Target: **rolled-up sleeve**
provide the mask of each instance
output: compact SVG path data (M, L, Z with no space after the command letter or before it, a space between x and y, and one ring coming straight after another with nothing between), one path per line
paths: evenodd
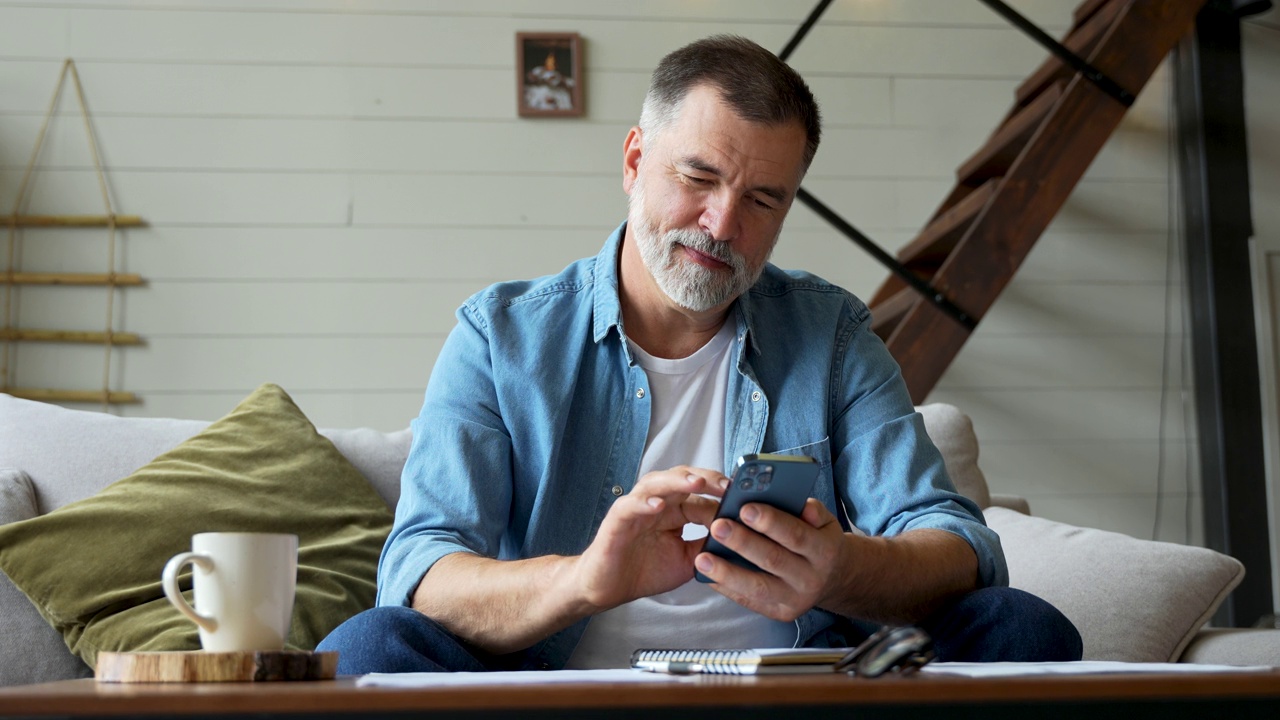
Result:
M512 496L511 437L500 415L494 380L491 346L483 323L465 304L457 313L458 323L444 344L429 381L422 410L411 424L413 440L402 476L400 496L394 526L383 549L378 571L378 605L408 605L421 579L437 560L456 551L497 558L509 515Z
M966 540L977 555L980 583L984 586L1008 585L1008 571L998 535L986 525L978 505L957 492L946 471L942 456L926 433L922 417L915 411L897 365L882 342L870 330L869 321L856 322L841 345L842 353L835 365L841 381L832 384L835 418L832 448L837 489L851 523L868 535L894 536L915 529L929 528L950 532Z

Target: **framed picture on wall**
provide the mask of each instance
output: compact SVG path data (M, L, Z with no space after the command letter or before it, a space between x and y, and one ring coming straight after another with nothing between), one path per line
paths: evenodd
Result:
M579 33L517 32L516 39L517 104L520 117L580 117L584 111L584 90L582 72L582 48Z

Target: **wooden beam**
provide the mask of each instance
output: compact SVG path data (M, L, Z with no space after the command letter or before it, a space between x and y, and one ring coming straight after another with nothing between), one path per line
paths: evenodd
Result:
M999 190L964 234L950 257L933 276L933 286L975 318L983 317L1070 194L1127 109L1078 73L1068 84L1054 110L1054 119L1035 133L1002 182ZM1203 0L1151 0L1128 4L1100 42L1099 49L1089 61L1133 93L1140 89L1177 41L1189 31ZM969 330L928 303L918 303L909 311L890 336L886 344L903 367L903 374L915 404L922 404L969 336Z
M130 392L91 390L86 391L27 388L0 387L0 392L6 393L14 397L42 402L95 403L122 404L136 404L142 402L138 396Z
M40 330L34 329L0 329L0 341L13 341L100 344L107 344L109 335L105 332ZM143 344L140 336L134 333L112 332L110 336L110 345L133 346Z
M0 217L0 225L19 227L109 227L112 216L103 215L8 215ZM115 227L140 227L145 226L145 222L137 215L115 215Z
M0 275L0 284L27 285L61 285L84 286L139 286L144 284L140 275L134 274L122 274L58 273L9 273Z

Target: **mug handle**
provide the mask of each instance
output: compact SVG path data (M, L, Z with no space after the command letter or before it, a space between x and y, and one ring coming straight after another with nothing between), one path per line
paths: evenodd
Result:
M190 563L197 566L206 573L213 572L214 564L211 557L193 552L184 552L170 559L163 570L162 583L166 597L178 610L204 630L211 633L216 631L218 624L215 618L198 614L187 602L178 587L177 577L181 569L185 564Z

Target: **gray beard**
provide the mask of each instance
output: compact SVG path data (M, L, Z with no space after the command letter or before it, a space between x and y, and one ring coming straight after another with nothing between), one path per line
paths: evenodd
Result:
M659 236L656 223L646 214L642 185L637 179L629 200L630 222L642 261L660 289L679 306L695 312L705 312L735 299L750 288L760 276L764 264L754 270L748 267L746 259L723 242L717 242L707 234L691 230L675 229ZM714 270L680 257L682 245L726 263L730 270Z

